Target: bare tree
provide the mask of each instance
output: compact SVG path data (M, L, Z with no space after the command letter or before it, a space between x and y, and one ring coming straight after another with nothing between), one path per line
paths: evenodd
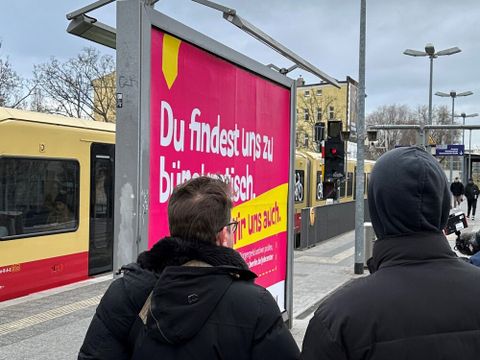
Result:
M377 146L368 148L366 152L366 156L371 159L375 159L385 152L393 148L397 145L410 145L416 143L416 133L412 130L407 130L394 129L390 130L379 130L377 136L378 142ZM400 105L394 104L392 105L385 105L380 107L372 113L367 116L366 123L369 125L388 125L413 124L412 114L410 109L405 105Z
M309 94L297 97L298 102L297 105L297 148L301 148L312 151L317 151L318 146L314 141L314 127L315 123L320 122L326 123L330 120L340 119L340 109L333 106L336 100L336 97L325 95L317 96L313 92L317 90L315 88L311 88L307 94Z
M39 90L36 94L38 107L38 98L42 98L44 105L40 104L46 111L74 117L87 118L111 123L115 118L115 92L114 75L115 65L112 55L102 55L95 48L84 48L81 53L63 63L53 57L49 62L34 66L34 81Z
M368 125L391 125L400 124L413 125L426 123L428 118L428 106L418 106L415 110L411 110L407 105L394 105L384 105L368 115L366 121ZM412 130L393 129L391 130L379 130L377 135L378 141L378 145L367 149L367 157L371 159L375 159L385 152L399 145L413 145L418 143L418 134L416 130ZM459 139L460 131L456 130L430 130L428 139L426 139L428 144L431 141L436 144L443 144L452 143ZM432 115L434 124L450 124L452 118L448 116L448 108L444 106L434 107L433 116Z
M429 134L432 141L436 144L453 144L459 141L462 132L459 130L446 130L432 129ZM451 125L452 121L451 114L447 106L443 105L434 108L432 116L433 118L433 123L439 125ZM423 121L428 114L426 105L425 106L417 108L417 115L419 119Z
M24 104L26 98L30 95L29 90L25 95L24 91L25 87L25 82L18 74L13 68L7 57L2 59L0 56L0 106L13 108L22 107ZM1 41L0 43L0 49L1 47Z

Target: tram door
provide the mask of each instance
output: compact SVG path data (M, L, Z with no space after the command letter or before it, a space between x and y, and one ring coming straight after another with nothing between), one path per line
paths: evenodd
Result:
M93 143L91 147L91 174L90 217L89 259L89 275L93 275L105 272L112 271L113 263L113 228L114 198L114 145L106 144Z

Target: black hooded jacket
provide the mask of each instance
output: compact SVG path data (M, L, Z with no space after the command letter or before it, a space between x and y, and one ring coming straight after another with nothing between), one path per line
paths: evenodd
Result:
M465 187L465 195L467 199L471 201L477 199L478 195L479 195L480 191L477 185L472 181L473 182L468 182L466 186Z
M480 297L480 269L460 260L451 249L442 231L448 216L450 199L446 177L435 159L418 147L394 149L381 157L377 162L372 173L368 191L368 199L372 223L378 238L374 246L372 266L373 274L350 283L336 292L321 304L309 324L303 344L302 359L321 359L478 359L480 355L480 313L477 301Z
M239 253L231 249L199 242L185 241L174 238L166 238L157 243L151 250L140 254L137 263L124 267L124 275L112 283L99 304L78 356L78 360L95 359L108 360L143 359L299 359L299 350L290 333L284 324L276 302L268 291L252 282L256 275L250 271Z

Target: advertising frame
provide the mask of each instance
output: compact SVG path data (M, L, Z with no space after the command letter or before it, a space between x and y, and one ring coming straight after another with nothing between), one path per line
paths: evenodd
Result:
M137 255L148 248L148 241L150 150L151 34L154 27L251 73L281 86L290 92L290 129L287 216L287 241L285 291L285 310L283 314L284 319L291 327L293 312L293 233L293 183L295 144L295 94L296 90L295 81L244 55L200 33L136 0L129 0L117 2L117 69L116 73L117 87L117 111L115 187L114 270L125 264L136 260Z

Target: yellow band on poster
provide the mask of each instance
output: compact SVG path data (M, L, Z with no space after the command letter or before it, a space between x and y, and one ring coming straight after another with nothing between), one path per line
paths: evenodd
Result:
M234 248L238 249L287 230L287 214L288 182L270 190L253 199L235 207L232 212L232 217L239 222L235 236L235 243Z

